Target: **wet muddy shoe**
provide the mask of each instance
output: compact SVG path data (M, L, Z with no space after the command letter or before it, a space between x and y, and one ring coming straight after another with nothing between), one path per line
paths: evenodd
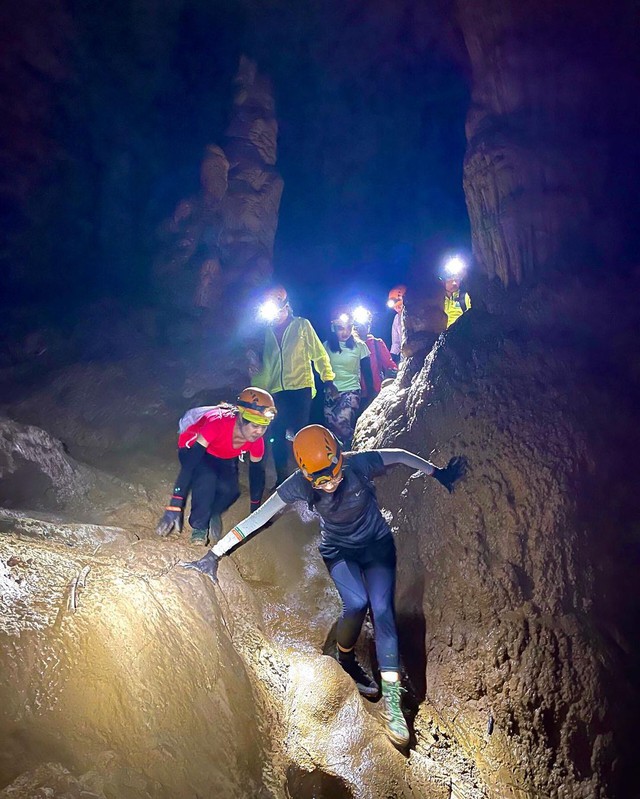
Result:
M383 708L381 715L386 727L386 732L391 741L398 747L405 747L409 744L410 738L408 727L401 708L401 696L404 691L399 680L394 682L382 680Z
M338 650L337 655L337 659L342 668L354 681L361 695L369 698L376 697L379 692L379 687L375 681L366 673L359 663L353 652L347 653L343 653Z
M198 545L206 545L208 536L208 530L206 529L192 528L191 533L191 543Z

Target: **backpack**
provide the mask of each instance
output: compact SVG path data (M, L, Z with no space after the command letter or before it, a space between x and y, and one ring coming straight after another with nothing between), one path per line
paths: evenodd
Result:
M180 436L183 433L190 427L203 419L203 417L211 415L215 418L220 418L224 416L235 415L236 411L235 406L225 403L219 403L218 405L212 406L201 406L188 410L180 419L178 423L178 432ZM216 411L219 413L211 413Z

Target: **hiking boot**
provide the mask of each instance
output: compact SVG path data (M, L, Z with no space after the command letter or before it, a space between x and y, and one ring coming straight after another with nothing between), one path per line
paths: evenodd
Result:
M209 524L209 542L213 543L217 542L220 538L223 530L222 518L220 513L214 513L211 517Z
M192 528L191 533L191 543L199 545L206 545L208 536L208 530L199 528Z
M342 668L355 682L360 694L366 697L371 698L377 696L379 692L379 686L365 671L358 662L354 652L344 653L338 649L337 654L337 659Z
M401 708L401 694L406 690L402 688L400 681L392 681L382 680L383 708L381 716L385 724L387 735L393 743L399 747L405 747L409 744L410 738L408 727Z

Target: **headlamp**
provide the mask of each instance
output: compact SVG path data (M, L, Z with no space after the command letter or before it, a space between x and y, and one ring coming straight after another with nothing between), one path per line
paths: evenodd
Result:
M267 425L277 416L277 409L274 407L268 407L262 406L257 403L252 403L241 400L237 400L236 405L240 408L240 413L246 420L258 424Z
M447 259L443 266L443 272L445 279L450 278L455 278L459 277L467 271L467 263L461 256L457 255Z
M396 304L400 301L400 298L396 299L389 299L387 302L387 307L391 309L393 309Z
M281 309L275 301L271 300L267 300L259 306L258 313L261 319L268 322L272 322L276 320L281 310Z
M356 324L363 325L367 324L371 321L372 315L368 309L363 306L357 306L353 312L353 319Z

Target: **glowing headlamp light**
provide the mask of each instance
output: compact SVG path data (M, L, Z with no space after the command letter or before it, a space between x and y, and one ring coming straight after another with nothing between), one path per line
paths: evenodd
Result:
M467 271L467 262L460 256L456 255L451 257L444 263L443 272L446 278L455 278L459 277Z
M387 307L393 309L398 302L399 302L400 298L396 298L398 299L389 299L387 302Z
M259 306L259 317L265 321L272 322L276 320L279 314L281 309L276 302L272 300L268 300Z
M350 320L349 316L345 313L341 313L338 317L336 321L340 322L340 324L344 325L348 324Z
M353 318L355 323L360 325L364 325L368 324L371 320L372 316L371 312L363 306L359 306L354 309L353 314Z

